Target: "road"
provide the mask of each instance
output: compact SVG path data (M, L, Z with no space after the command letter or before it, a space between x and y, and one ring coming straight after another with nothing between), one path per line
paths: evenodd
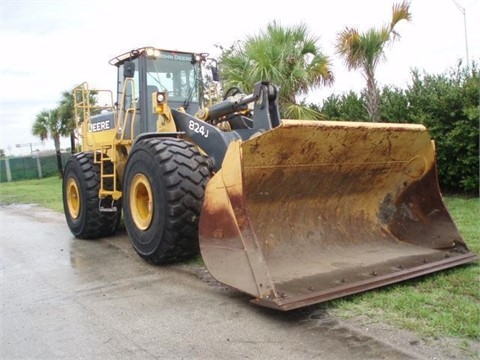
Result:
M0 206L1 232L0 282L1 288L1 359L274 359L437 359L434 348L427 348L408 336L387 336L387 330L380 328L375 331L330 317L321 305L284 313L250 304L247 296L216 282L201 265L193 263L160 267L151 265L139 258L132 248L125 233L106 239L90 241L74 239L67 228L63 215L32 205Z

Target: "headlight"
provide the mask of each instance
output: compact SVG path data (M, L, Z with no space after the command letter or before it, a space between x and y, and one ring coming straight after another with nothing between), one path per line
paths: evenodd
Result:
M157 103L159 103L159 104L164 102L165 100L165 94L160 92L158 92L157 95Z
M148 57L152 57L156 58L160 56L160 50L152 48L147 48L146 50L146 54Z

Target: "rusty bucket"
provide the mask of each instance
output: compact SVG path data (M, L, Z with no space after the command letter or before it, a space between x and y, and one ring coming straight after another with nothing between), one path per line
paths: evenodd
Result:
M283 120L281 126L246 141L236 141L230 144L221 168L207 184L199 231L201 253L207 268L217 280L252 296L253 303L282 310L289 310L360 292L477 260L477 256L469 251L442 200L437 179L434 145L425 127L418 125L374 123Z

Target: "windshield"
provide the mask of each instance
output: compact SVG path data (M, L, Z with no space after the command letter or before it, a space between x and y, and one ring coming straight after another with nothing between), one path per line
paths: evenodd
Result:
M151 89L155 87L160 91L167 91L169 96L170 101L190 103L198 103L197 75L196 70L197 66L192 64L192 55L190 54L162 51L160 56L156 58L147 58L147 76L146 74L147 88Z

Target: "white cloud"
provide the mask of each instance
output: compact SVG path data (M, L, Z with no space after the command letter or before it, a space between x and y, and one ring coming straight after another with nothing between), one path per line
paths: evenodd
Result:
M173 2L142 0L130 1L48 0L0 0L0 41L2 45L2 56L0 63L0 149L14 148L16 143L39 142L29 133L35 116L42 109L56 106L62 92L84 81L97 88L113 89L116 78L115 68L108 64L108 60L121 53L143 46L155 46L167 49L219 53L214 44L229 46L235 41L257 33L269 22L275 20L287 26L304 22L313 34L319 37L319 44L325 53L332 58L336 81L334 86L313 92L309 97L312 102L319 103L333 92L358 91L364 86L363 79L358 73L347 71L342 62L334 53L333 45L337 33L347 26L365 30L372 26L380 26L389 19L394 1L362 0L339 0L320 3L314 7L311 1L277 2L246 0L239 2L228 2L217 0L206 2L189 1ZM438 74L455 65L458 58L465 58L464 18L452 0L412 0L412 22L397 24L401 37L386 53L386 61L379 66L377 74L379 83L406 87L410 78L410 69L415 68ZM480 29L479 14L480 4L478 0L456 0L466 11L470 60L480 60ZM53 143L47 142L47 147L53 147ZM63 146L70 146L66 139Z

